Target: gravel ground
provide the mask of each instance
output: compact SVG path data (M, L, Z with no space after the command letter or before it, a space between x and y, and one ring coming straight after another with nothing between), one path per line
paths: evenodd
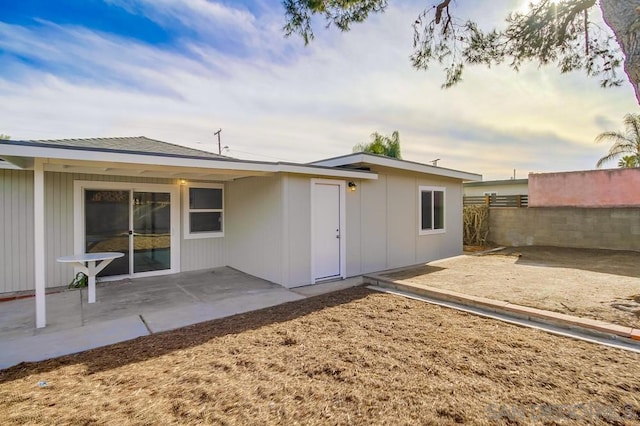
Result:
M600 320L634 328L640 328L640 252L546 247L519 247L505 249L483 255L468 255L431 263L423 267L405 270L385 275L392 278L449 290L572 315Z
M359 287L211 322L43 362L19 365L0 372L0 418L3 424L303 424L481 424L638 424L640 420L640 354L548 334L397 296Z

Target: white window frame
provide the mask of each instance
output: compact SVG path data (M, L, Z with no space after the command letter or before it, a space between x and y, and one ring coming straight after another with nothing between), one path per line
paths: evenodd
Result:
M446 204L446 187L428 186L419 186L418 195L418 227L419 235L441 234L446 232L446 213L447 209ZM439 191L443 193L443 225L442 229L422 229L422 193L426 191L430 191L432 195L432 221L435 221L435 215L433 197L434 192Z
M112 281L121 279L125 277L144 277L177 273L181 271L180 242L180 195L179 188L175 185L125 182L117 181L95 181L75 180L73 184L74 188L74 205L73 210L74 224L74 253L85 253L85 190L146 191L170 193L171 207L171 269L145 272L133 273L133 256L131 256L130 267L131 274L105 277L99 277L99 281ZM130 241L129 253L133 253L133 246ZM81 271L77 268L74 268L74 274Z
M183 186L183 221L184 227L183 229L184 239L192 239L215 238L224 237L225 223L225 189L223 184L209 183L190 183ZM222 209L190 209L190 188L218 189L222 189ZM220 212L222 217L221 231L191 233L190 225L190 212Z

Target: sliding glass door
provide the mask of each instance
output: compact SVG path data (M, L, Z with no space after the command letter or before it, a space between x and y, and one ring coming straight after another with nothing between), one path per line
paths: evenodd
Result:
M172 192L100 189L84 189L84 244L86 253L111 251L125 253L124 257L115 260L98 275L102 276L111 276L140 274L172 270L172 226L172 215Z
M101 272L99 276L128 275L130 270L129 242L130 204L130 191L102 190L85 190L84 222L85 226L85 253L106 252L118 252L125 253L124 257L114 260Z
M158 192L133 192L133 199L133 272L136 273L171 269L171 222L170 193Z

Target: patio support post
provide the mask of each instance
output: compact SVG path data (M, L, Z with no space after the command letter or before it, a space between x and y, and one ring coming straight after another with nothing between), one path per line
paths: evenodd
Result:
M36 158L34 162L34 264L36 315L36 328L42 328L46 326L46 311L45 288L45 242L44 225L45 221L44 204L44 169L42 159Z

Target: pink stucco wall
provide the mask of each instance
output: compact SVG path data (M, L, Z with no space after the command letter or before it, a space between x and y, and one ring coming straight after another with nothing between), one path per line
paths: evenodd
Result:
M529 207L555 207L559 206L588 207L640 206L640 168L629 168L627 169L595 170L570 172L529 174Z

